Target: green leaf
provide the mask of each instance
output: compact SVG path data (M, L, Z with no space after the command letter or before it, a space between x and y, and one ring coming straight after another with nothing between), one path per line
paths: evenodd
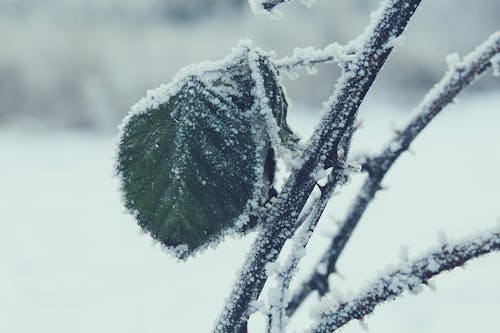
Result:
M260 204L266 200L274 178L274 151L280 149L281 141L291 148L297 140L285 122L287 102L274 69L267 58L243 46L235 51L224 61L186 70L169 85L160 87L136 105L124 122L118 148L117 171L120 176L125 205L133 214L141 227L153 237L169 248L180 258L185 258L200 248L219 239L231 231L240 230L255 214Z

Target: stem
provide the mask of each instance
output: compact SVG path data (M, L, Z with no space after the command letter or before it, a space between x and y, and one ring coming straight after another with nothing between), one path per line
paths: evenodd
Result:
M393 299L406 291L418 292L422 284L427 284L431 278L441 273L463 265L468 261L488 253L500 250L500 231L498 227L497 229L474 238L451 245L444 245L438 250L430 253L410 263L405 264L389 273L382 276L369 286L366 290L350 300L343 301L333 310L327 310L320 313L318 321L306 332L313 333L329 333L338 329L354 319L362 319L373 312L376 306L388 300Z
M304 48L296 48L292 56L288 56L273 62L279 71L289 71L293 69L304 67L312 67L317 64L338 62L342 69L347 63L352 60L354 54L350 52L346 52L346 49L342 46L336 43L332 43L321 50L316 50L312 47Z
M493 34L482 44L462 60L456 60L455 56L451 59L448 71L443 78L425 97L417 109L414 117L402 131L398 132L394 138L390 141L379 155L368 159L364 166L364 170L368 171L368 175L344 220L340 226L340 230L332 240L330 246L320 261L321 264L326 264L327 270L321 273L316 271L305 281L294 295L287 310L288 315L292 315L312 291L317 290L321 296L329 291L328 276L335 271L336 263L352 233L366 209L376 194L381 188L381 182L386 174L402 153L408 149L411 143L418 135L443 108L455 99L460 92L472 83L486 70L492 66L491 58L500 53L500 31Z
M304 218L300 218L297 222L298 226L302 225L292 239L292 248L289 256L277 274L277 285L273 290L273 295L268 313L268 333L280 333L285 331L287 319L286 310L289 301L288 292L291 281L294 275L299 262L305 252L305 249L316 227L329 200L337 187L345 183L348 178L348 164L342 159L346 156L349 149L354 127L351 127L342 142L341 146L345 153L340 156L337 164L333 167L332 172L328 176L326 184L322 186L317 185L320 191L319 197L313 202L307 211Z
M285 242L292 234L296 220L316 183L315 176L318 170L332 167L337 160L337 152L342 138L353 123L359 106L392 49L388 43L402 33L421 0L385 0L358 41L360 46L347 72L338 80L334 94L326 104L327 112L320 126L315 132L301 159L293 169L291 175L285 184L274 206L263 219L262 228L234 286L228 300L216 326L214 331L219 333L240 332L244 330L249 316L249 305L257 299L267 279L265 268L267 263L275 261Z

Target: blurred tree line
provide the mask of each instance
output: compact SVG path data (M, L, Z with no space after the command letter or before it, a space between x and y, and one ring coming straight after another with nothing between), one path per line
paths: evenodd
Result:
M134 102L144 96L146 90L168 82L182 66L207 59L213 60L222 58L239 39L248 37L264 49L276 51L279 57L290 54L295 46L321 48L334 41L343 43L359 34L376 2L363 0L319 0L308 10L297 1L281 7L285 15L280 22L252 14L246 0L0 0L0 117L0 126L26 120L39 124L48 124L52 126L113 129ZM458 6L455 0L429 0L421 6L408 30L405 45L397 48L373 88L384 91L398 90L398 96L408 97L410 105L443 74L446 66L445 55L454 52L464 53L495 30L500 29L500 0L462 0ZM316 76L302 75L299 80L284 82L297 105L304 104L316 110L320 104L332 92L332 78L339 74L335 66L329 66ZM474 89L489 89L498 87L498 80L484 79Z

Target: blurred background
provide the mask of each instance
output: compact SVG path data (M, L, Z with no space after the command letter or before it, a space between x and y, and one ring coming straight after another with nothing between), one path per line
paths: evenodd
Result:
M241 38L249 38L265 50L274 50L279 58L291 54L295 47L322 47L334 41L344 43L362 32L370 13L381 1L353 0L319 0L309 9L297 2L281 6L282 20L252 14L246 0L0 0L0 333L151 333L162 332L187 333L210 332L255 234L239 239L229 238L216 249L210 249L183 263L162 252L124 211L114 172L113 160L118 124L133 104L145 95L147 90L169 82L181 67L197 61L222 59ZM498 125L500 121L500 80L487 73L436 118L411 147L414 154L404 154L382 184L389 190L378 193L339 260L339 274L330 278L337 293L349 294L363 287L388 265L400 262L400 248L409 248L410 257L418 256L436 242L440 233L453 240L494 225L500 216L500 162ZM500 26L500 0L424 0L411 22L404 44L397 46L359 111L365 124L354 136L352 152L378 151L446 69L445 55L455 52L467 54ZM436 279L437 293L426 288L417 298L406 294L401 299L380 307L366 322L371 332L400 333L467 333L471 332L498 333L500 256L496 253ZM318 120L322 103L332 92L338 73L335 65L320 65L317 75L302 74L295 80L283 79L293 104L289 113L289 125L306 139ZM341 219L364 176L354 174L352 180L332 201L311 242L299 278L309 272L336 230L335 220ZM291 325L291 333L307 326L314 295ZM257 313L250 322L251 332L263 332L264 317ZM365 332L355 321L343 329L344 333Z
M357 36L368 21L368 13L378 5L378 1L354 0L319 1L309 9L299 4L292 3L280 8L286 15L280 20L270 20L267 16L254 16L245 0L0 0L0 125L30 122L39 126L89 128L108 131L113 130L132 104L145 95L145 90L169 81L182 66L195 62L220 59L242 38L251 38L256 46L277 52L278 57L291 54L294 48L310 46L321 48L334 41L343 43ZM466 53L499 27L500 2L496 0L463 0L458 4L453 0L434 0L423 3L409 29L404 47L396 49L374 89L381 95L387 92L411 103L416 102L422 93L440 78L445 69L445 55L454 52ZM334 64L320 67L320 74L285 83L294 102L319 109L319 105L331 93L337 72ZM493 89L492 79L484 79L474 89Z

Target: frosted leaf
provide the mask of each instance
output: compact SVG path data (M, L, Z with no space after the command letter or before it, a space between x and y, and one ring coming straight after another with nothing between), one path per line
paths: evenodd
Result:
M121 134L118 144L117 172L120 177L125 206L136 218L140 226L169 249L177 257L183 259L220 239L226 234L248 228L248 221L255 222L255 209L268 198L274 178L275 168L275 154L284 150L283 146L294 147L297 139L286 124L287 103L285 95L278 81L276 71L264 55L252 50L247 45L240 45L223 61L204 64L183 69L173 82L149 92L147 97L134 106L122 125Z

